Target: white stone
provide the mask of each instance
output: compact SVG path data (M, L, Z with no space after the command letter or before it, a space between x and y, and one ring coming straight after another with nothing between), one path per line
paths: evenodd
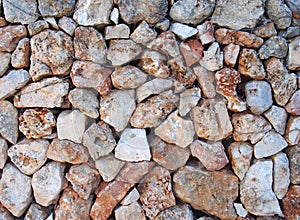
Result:
M126 196L121 202L122 205L129 205L134 202L138 201L140 197L140 195L137 189L135 188L133 188Z
M289 160L286 154L281 152L272 157L274 166L273 169L274 174L273 175L274 180L273 187L274 192L276 195L278 199L282 199L284 197L288 190L288 188L290 184L290 175Z
M224 56L223 53L220 48L218 43L217 42L213 42L209 47L207 51L204 51L204 54L201 60L200 61L201 66L202 66L208 70L211 71L216 71L222 68L223 66L223 60Z
M157 28L163 31L167 31L169 28L170 24L170 20L168 19L163 19L163 20L159 22L154 26Z
M61 29L71 36L73 36L76 28L77 27L77 23L70 17L64 16L65 17L61 17L58 22L58 25L60 28Z
M147 43L151 40L155 39L157 35L157 34L153 27L152 29L146 21L142 21L139 25L130 36L131 39L137 43L140 43L145 45Z
M241 203L234 203L234 207L237 213L237 215L243 218L244 218L246 217L248 213L246 209L245 209Z
M214 28L212 23L210 22L204 22L204 23L197 26L197 27L199 34L199 38L201 42L204 46L206 44L213 43L215 41L214 34Z
M188 119L184 119L179 116L178 115L178 110L168 116L169 117L154 130L155 134L165 141L172 144L175 144L183 148L187 147L187 146L193 142L195 133L194 127L192 121Z
M197 29L190 26L179 23L172 23L170 27L170 31L171 31L175 34L182 40L184 40L197 34L198 32L198 30Z
M124 39L129 38L130 30L128 26L124 24L117 24L119 25L111 26L107 26L105 29L105 38L106 40L115 39L119 39L123 38Z
M288 115L284 108L273 105L269 110L264 113L264 115L269 121L273 126L276 131L282 135L284 134Z
M262 161L256 161L249 169L246 174L246 175L240 185L240 195L241 201L247 211L255 215L260 216L271 216L276 214L282 216L282 212L280 208L279 203L272 189L272 185L273 163L271 160L264 160Z
M272 100L272 92L270 84L264 81L251 81L247 83L245 87L246 101L249 108L254 114L260 114L264 112L269 109L272 105L273 101Z
M299 143L300 139L300 117L290 117L287 124L285 137L289 145L297 145Z
M8 147L7 143L4 139L0 138L0 169L4 169L3 168L5 165L7 158L7 153Z
M14 216L19 217L24 213L32 201L33 197L32 196L31 181L31 177L27 176L21 172L10 163L8 163L3 170L2 177L0 181L0 201L3 206L11 212Z
M209 98L214 98L216 95L216 91L214 83L215 79L215 73L211 71L209 71L203 67L201 66L197 66L193 68L195 74L200 85L200 87L204 97Z
M115 209L115 219L118 220L126 220L124 219L131 220L129 219L136 220L146 220L146 219L143 208L141 206L138 202L134 202L127 206L121 206Z
M57 119L57 128L58 138L62 140L65 139L70 140L77 143L81 143L82 141L82 137L86 129L88 121L88 117L84 115L84 114L77 110L67 110L60 113Z
M59 27L54 17L44 17L43 19L51 25L54 29L59 30Z
M187 115L193 107L195 107L198 103L201 97L201 92L200 88L196 87L194 88L188 89L182 92L180 95L179 107L178 107L180 115L183 116Z
M117 159L128 161L134 161L134 162L146 160L149 161L151 158L150 148L146 137L146 130L144 129L134 129L126 128L121 135L120 139L115 150L115 155Z
M254 146L254 156L259 159L260 158L267 157L275 154L279 152L288 146L288 145L284 138L278 133L274 131L270 131L257 143Z
M18 132L18 112L16 108L8 101L4 100L5 101L0 101L0 133L2 137L11 143L15 144L17 142L19 130Z
M111 13L110 15L110 19L113 23L117 25L119 20L119 12L118 8L114 8Z
M0 67L0 76L1 76L6 72L9 67L11 59L11 54L7 52L2 52L1 50L0 55L1 62Z

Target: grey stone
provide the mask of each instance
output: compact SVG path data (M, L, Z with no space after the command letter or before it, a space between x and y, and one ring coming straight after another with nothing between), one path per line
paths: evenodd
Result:
M125 197L121 202L122 205L126 206L138 201L140 197L140 195L137 189L134 187Z
M182 40L184 40L193 36L197 34L198 32L198 30L197 29L190 26L179 23L172 23L169 30L173 32L176 35Z
M154 219L155 220L159 220L174 219L181 220L192 220L194 219L192 210L190 206L190 205L183 203L181 204L180 202L180 204L170 207L160 212Z
M119 21L119 12L118 8L113 8L113 10L112 10L110 15L110 19L113 23L117 25Z
M271 57L282 58L286 57L288 51L288 47L287 43L285 39L279 36L274 36L265 41L264 43L259 50L259 55L260 59L267 59Z
M49 209L48 211L47 208L41 206L35 203L32 203L28 209L24 218L24 220L29 220L42 219L46 219L48 216Z
M16 144L18 137L18 112L16 108L8 101L4 100L6 101L0 101L0 133L2 137L8 141L13 144Z
M289 161L290 173L290 182L293 184L300 184L300 145L296 145L298 146L295 146L287 148L287 153Z
M269 22L267 23L257 27L257 28L252 32L256 35L263 38L269 38L277 35L277 31L273 22Z
M113 26L109 26L105 27L105 38L106 40L115 39L125 39L129 38L130 32L130 30L128 26L124 24L120 24Z
M12 54L11 59L11 63L14 68L19 68L17 69L24 68L28 68L30 63L30 41L28 38L24 38L20 40L15 50Z
M75 0L71 0L57 1L54 2L50 0L38 0L39 10L42 16L45 17L49 17L53 16L56 17L60 17L66 15L66 16L70 15L73 11L75 6Z
M217 42L213 42L209 47L207 51L204 51L204 53L203 57L200 61L200 65L210 71L215 71L221 69L223 66L223 60L224 56L222 51L221 51L218 43Z
M170 20L168 19L163 19L163 20L158 22L155 26L157 28L163 31L167 31L169 28L170 24Z
M289 70L299 70L300 68L300 62L298 58L300 55L300 50L299 46L300 42L300 37L296 37L292 39L288 45L288 49L287 64Z
M58 24L59 28L66 32L68 35L73 36L75 32L75 30L77 26L77 23L70 17L64 16L59 19Z
M180 94L179 107L178 105L179 113L181 116L185 116L189 113L191 109L197 105L201 97L201 91L199 88L195 87L195 88L188 89L184 91Z
M292 13L290 9L285 4L283 0L267 0L266 3L266 13L271 20L273 20L276 25L277 29L285 29L290 26L292 19Z
M0 218L4 220L13 220L15 219L11 213L1 204L0 205Z
M0 57L1 61L0 68L0 76L2 76L8 69L10 64L11 58L11 54L7 52L0 52Z
M269 121L272 125L275 130L283 136L285 131L288 115L284 108L283 108L273 105L269 110L264 113L264 115Z
M115 219L117 220L121 220L125 219L130 220L135 220L137 219L142 220L146 220L146 219L143 208L141 206L138 202L133 202L132 204L126 205L121 206L115 209Z
M39 33L48 28L49 28L49 24L45 21L43 20L40 20L33 22L28 25L27 28L30 36L33 36Z
M137 43L140 43L145 45L150 41L156 38L157 34L155 30L149 26L149 25L146 21L142 21L139 25L133 32L130 36L131 39Z
M2 168L5 166L8 154L7 156L7 153L8 147L7 143L4 139L0 138L0 169L4 169Z
M208 43L213 43L215 41L214 32L214 27L212 23L209 21L204 22L204 23L197 26L199 37L200 40L203 45L210 44Z
M285 137L286 141L290 144L288 145L297 145L299 143L300 139L300 117L296 117L290 116L287 123Z

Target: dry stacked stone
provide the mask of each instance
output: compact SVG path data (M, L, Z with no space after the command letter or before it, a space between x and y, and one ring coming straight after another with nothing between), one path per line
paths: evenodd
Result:
M62 1L46 0L0 0L0 220L23 219L92 220L223 220L300 219L300 0L88 0L66 0Z

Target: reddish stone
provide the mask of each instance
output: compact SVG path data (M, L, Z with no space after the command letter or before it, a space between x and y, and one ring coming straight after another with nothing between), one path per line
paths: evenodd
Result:
M223 49L224 55L224 61L226 65L230 67L234 67L236 63L238 55L239 55L240 47L239 45L236 45L232 43L228 45Z
M27 30L25 26L21 25L10 25L12 26L8 26L1 28L0 29L0 51L4 51L11 52L15 49L20 39L21 39L27 35Z
M300 186L298 185L291 185L287 193L283 199L282 201L283 203L284 214L287 219L292 219L296 220L300 219Z
M235 96L237 95L236 88L237 85L241 82L240 73L237 71L233 69L229 68L224 68L219 71L215 75L217 87L216 86L216 91L226 97L230 97Z
M289 102L285 107L286 111L293 115L298 115L296 116L300 115L300 90L297 90L292 96Z
M199 61L202 56L204 48L200 42L201 41L195 40L190 40L186 42L182 42L180 45L180 50L185 60L186 65L189 67Z

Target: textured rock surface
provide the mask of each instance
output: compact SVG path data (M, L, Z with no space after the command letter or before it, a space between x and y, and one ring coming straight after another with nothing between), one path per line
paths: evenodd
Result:
M157 34L155 30L149 26L149 25L146 21L142 21L139 25L130 36L131 39L137 43L145 44L152 40L156 38Z
M193 36L197 34L198 32L198 30L197 29L190 26L179 23L172 23L170 27L170 31L171 31L182 40L184 40Z
M196 40L190 40L186 42L182 42L179 47L180 47L180 50L184 58L186 65L189 67L198 62L202 56L203 55L203 51L204 49L200 41Z
M38 0L39 8L41 15L46 17L49 16L53 16L57 17L71 14L74 9L75 4L75 0L69 0L63 1L53 2L50 0Z
M0 101L0 133L2 137L11 143L14 144L17 142L18 136L18 112L16 108L8 101L4 100L6 101Z
M197 105L201 97L201 91L200 89L196 87L196 88L187 89L180 94L179 107L178 105L179 113L181 116L185 116L189 113L191 109Z
M284 214L286 218L291 219L296 219L300 217L299 209L300 207L298 202L300 198L300 189L299 185L291 185L289 188L288 192L284 198L283 200L283 204Z
M287 112L292 114L293 115L300 115L300 97L299 99L300 90L297 90L292 96L290 100L285 107L285 108Z
M4 139L0 138L0 169L4 169L2 168L5 166L8 154L7 156L7 153L8 147L7 143Z
M299 143L300 139L300 117L293 117L291 116L288 121L287 123L285 136L286 140L287 141L289 145L297 145Z
M292 13L290 9L284 3L284 1L278 0L269 0L267 1L266 2L266 12L269 18L274 21L275 24L278 29L284 29L290 26L292 19Z
M120 25L111 26L107 26L105 29L105 38L106 40L115 39L125 39L129 38L130 32L130 30L128 26L124 24L118 24Z
M283 108L273 105L269 110L264 113L264 115L269 121L272 125L275 130L276 131L282 135L284 134L286 126L286 123L288 115L284 108Z
M4 52L0 51L0 57L2 61L0 67L0 76L1 76L8 70L11 59L11 54L7 52Z
M214 32L214 28L213 24L209 21L204 22L204 23L197 26L198 31L200 40L203 45L211 43L215 41Z
M137 219L142 220L146 220L146 218L143 210L141 206L138 202L134 202L130 204L125 206L126 205L116 208L115 211L115 216L116 220L120 220L125 219L131 220Z
M24 218L25 220L42 219L47 219L48 215L48 210L46 208L39 205L35 203L32 203L28 209Z
M259 55L261 59L267 59L271 57L282 58L283 58L287 55L288 47L288 46L285 39L281 37L277 36L275 36L270 38L266 41L265 41L261 48L259 50Z
M215 86L214 83L215 79L214 74L212 71L209 71L203 67L199 66L193 68L195 74L200 85L201 91L202 92L204 97L209 98L214 98L216 94Z
M219 44L216 42L215 42L207 49L209 50L205 51L204 52L203 58L200 61L201 66L202 66L208 70L210 71L214 71L218 70L223 67L223 53L220 49Z
M300 63L297 57L299 57L300 51L299 47L298 46L300 41L300 37L295 37L295 38L291 40L291 41L288 45L288 55L287 59L288 69L293 70L299 70L300 68Z
M194 208L198 210L204 210L209 213L215 215L220 218L235 219L236 215L233 205L234 200L238 197L238 178L232 174L221 171L209 172L199 168L190 166L186 166L179 169L174 175L173 180L174 194L181 200L190 204ZM213 196L215 199L211 199Z
M10 25L12 26L8 26L0 28L0 51L7 52L12 52L16 48L18 41L27 35L27 31L25 26L21 25Z
M227 66L232 67L235 65L240 51L240 46L232 43L228 44L230 45L225 46L223 51L224 53L224 62ZM240 70L239 70L240 72L242 71Z
M30 41L28 38L24 38L20 40L15 50L12 54L11 59L11 63L14 68L25 68L29 67L30 63L30 49L31 51L30 45Z
M186 204L179 204L174 206L173 206L162 211L154 218L155 220L172 219L172 218L176 219L180 219L193 220L193 214L190 206Z
M289 159L290 169L290 179L291 183L295 184L299 184L300 182L300 164L299 166L300 158L300 146L298 145L296 146L294 146L287 149L287 154Z
M121 204L125 206L129 205L138 201L140 197L140 195L137 189L134 187L126 196L121 202Z

